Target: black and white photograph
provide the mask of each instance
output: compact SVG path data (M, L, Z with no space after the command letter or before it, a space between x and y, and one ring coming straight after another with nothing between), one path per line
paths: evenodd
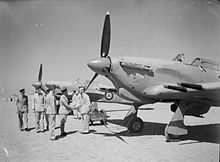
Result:
M61 162L65 161L76 162L220 162L220 157L220 26L220 0L214 0L0 0L0 162Z

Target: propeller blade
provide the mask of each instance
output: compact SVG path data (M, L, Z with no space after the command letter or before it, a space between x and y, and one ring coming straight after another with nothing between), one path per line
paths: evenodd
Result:
M86 88L86 91L88 89L91 84L96 78L98 75L98 73L95 73L93 77Z
M42 63L40 66L38 78L38 82L41 82L42 78Z
M107 57L109 52L110 42L111 31L110 22L110 16L109 12L107 12L104 23L103 31L102 35L101 48L101 57Z

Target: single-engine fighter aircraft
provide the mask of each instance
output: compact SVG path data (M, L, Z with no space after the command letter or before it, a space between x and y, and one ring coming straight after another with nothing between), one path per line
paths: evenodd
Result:
M134 102L135 112L130 111L127 115L132 115L127 124L128 130L132 132L137 132L141 131L143 127L143 123L141 119L137 117L138 106L145 104L150 104L158 102L169 102L173 103L170 107L174 114L171 120L165 129L165 135L168 140L177 140L188 133L186 126L184 124L184 115L188 115L199 116L208 112L211 106L220 106L220 72L218 63L217 62L201 58L196 58L191 64L183 63L181 59L182 54L179 55L172 60L163 60L138 57L112 57L108 56L110 43L110 16L107 12L105 19L101 44L101 58L92 60L87 63L90 68L95 72L95 74L91 81L92 82L99 74L104 76L112 82L116 89L119 96L123 98Z
M134 102L128 101L118 96L115 92L116 92L115 88L107 87L109 86L99 85L93 85L88 88L87 88L86 92L90 97L90 101L101 102L113 103L126 104L130 105ZM38 81L32 84L35 88L39 88L46 92L49 87L54 86L55 88L55 95L59 97L60 92L61 94L60 87L67 87L68 91L69 94L68 99L70 102L72 100L72 96L75 91L78 90L79 86L85 86L85 84L84 83L74 82L56 81L52 81L42 82L42 63L40 66L38 78Z

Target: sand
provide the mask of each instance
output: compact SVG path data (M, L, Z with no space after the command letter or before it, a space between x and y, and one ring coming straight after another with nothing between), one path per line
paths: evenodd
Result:
M144 105L137 115L142 118L144 122L144 128L143 132L136 134L131 134L126 131L127 130L122 124L122 120L130 106L115 104L100 103L98 108L107 110L108 118L108 123L105 127L98 122L93 126L90 127L91 133L83 135L78 132L80 128L81 121L72 116L68 116L66 127L67 136L54 141L50 141L47 132L37 134L34 129L35 123L33 112L29 111L29 128L32 129L28 132L18 130L18 122L15 104L12 102L1 101L0 104L1 115L0 113L0 161L62 161L89 162L145 162L219 162L220 130L220 120L219 116L220 112L220 107L212 107L209 113L205 114L203 118L198 118L187 116L185 122L189 130L189 134L185 140L171 143L165 141L164 133L164 129L166 125L172 117L172 113L169 109L169 104L164 104ZM56 135L60 134L59 129L56 129ZM59 116L57 119L57 126L59 126Z

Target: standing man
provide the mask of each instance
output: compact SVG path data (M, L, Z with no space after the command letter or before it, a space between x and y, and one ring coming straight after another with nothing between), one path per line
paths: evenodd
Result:
M21 89L20 92L21 95L17 98L16 104L17 106L17 110L19 122L19 128L21 131L26 130L24 131L28 131L28 98L25 94L25 89Z
M35 114L36 120L36 131L37 133L42 132L44 132L44 120L45 104L45 99L40 89L38 89L37 88L36 93L33 97L33 110Z
M49 120L49 138L50 140L54 140L56 139L55 136L54 132L55 134L56 118L56 111L57 113L56 106L56 100L54 95L55 91L55 86L50 86L49 88L49 92L46 97L46 103L45 101L46 105L45 103L46 109L46 115L48 116Z
M60 106L59 110L60 120L60 129L61 133L60 136L63 137L67 135L67 133L65 131L65 124L67 120L67 116L74 108L68 104L68 100L67 95L68 95L67 88L65 87L61 87L61 90L62 94L60 98Z
M78 97L79 101L78 100L79 106L79 108L81 115L82 124L82 128L81 132L82 134L86 134L89 133L89 128L90 116L88 114L89 112L90 100L89 96L85 93L85 86L80 86L79 89L79 94L80 92L79 96L81 97Z

